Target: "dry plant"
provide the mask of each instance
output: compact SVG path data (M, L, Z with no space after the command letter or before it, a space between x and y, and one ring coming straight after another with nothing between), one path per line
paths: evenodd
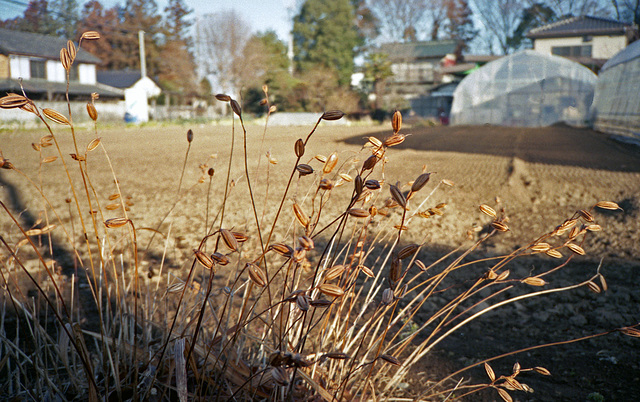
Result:
M109 204L103 206L87 169L93 153L101 151L109 158L97 131L96 95L86 106L94 125L95 138L77 138L72 117L50 109L41 109L23 94L10 94L0 99L0 108L19 108L40 118L48 133L32 146L40 155L40 168L59 158L71 189L68 211L55 210L44 187L2 156L0 167L28 182L42 200L45 219L26 228L20 213L0 201L12 228L1 235L2 314L0 320L0 381L6 397L42 400L202 400L437 400L461 397L490 387L507 402L513 393L531 391L518 374L529 371L550 375L544 367L525 368L516 363L511 373L496 375L486 359L453 373L429 373L432 377L411 395L398 386L409 379L412 367L444 339L494 309L521 300L585 287L597 293L608 289L600 270L585 280L569 286L551 287L551 274L566 267L574 255L584 255L584 239L601 230L594 217L594 209L620 209L614 202L598 202L591 209L580 210L549 232L504 256L472 259L473 253L482 243L509 230L507 213L482 204L479 209L487 218L487 232L476 234L475 240L426 265L420 258L427 239L420 243L405 241L405 230L417 219L438 219L447 205L433 201L435 194L454 184L447 180L430 180L435 173L425 171L409 183L392 182L384 173L392 147L404 141L401 113L397 112L392 117L393 134L385 140L370 136L357 159L340 163L338 154L307 156L306 149L320 123L343 118L342 111L325 111L310 132L291 146L296 159L277 203L267 202L265 194L256 194L252 184L263 179L269 192L269 167L249 172L247 140L241 105L225 94L216 98L230 105L242 135L244 171L232 173L233 142L224 180L213 186L214 169L204 166L201 182L209 181L206 209L206 234L193 248L188 271L172 276L163 271L168 242L159 246L163 258L142 275L141 264L155 243L140 247L139 229L127 213L129 206L117 182ZM534 276L513 277L508 267L515 258L543 254L559 261L558 265ZM444 287L452 272L490 266L464 286ZM227 221L231 209L250 211L253 230L238 232ZM463 371L483 364L489 380L479 385L461 381ZM227 201L240 173L250 195L245 205ZM417 317L434 294L448 293L448 300L422 322ZM51 122L64 126L74 139L72 151L61 149ZM69 73L77 50L71 41L61 52L62 65ZM181 185L194 132L187 132L187 150L172 212L181 200ZM63 242L72 256L62 267L53 244ZM263 103L269 115L275 111L265 86ZM637 325L613 330L639 337ZM516 296L498 298L514 287L527 290ZM218 199L222 208L209 214L211 199ZM96 32L86 32L80 41L98 39ZM107 219L105 211L120 211L121 217ZM42 151L53 145L57 155L48 156ZM153 232L169 238L158 226ZM345 191L346 198L331 195ZM71 177L80 176L80 187ZM347 198L346 205L333 205Z

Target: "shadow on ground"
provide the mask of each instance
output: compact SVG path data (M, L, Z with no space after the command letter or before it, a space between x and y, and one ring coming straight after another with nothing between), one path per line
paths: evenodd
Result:
M615 141L607 135L588 129L575 128L564 125L536 128L488 126L443 126L412 128L403 129L401 133L410 133L402 144L395 148L428 151L479 154L516 158L533 163L537 163L572 166L613 171L640 172L640 147ZM345 138L344 143L362 145L367 140L360 136ZM381 132L376 136L382 140L393 133L389 130Z

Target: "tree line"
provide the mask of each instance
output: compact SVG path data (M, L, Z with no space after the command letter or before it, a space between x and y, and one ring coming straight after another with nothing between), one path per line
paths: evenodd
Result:
M73 38L83 31L94 30L101 32L103 39L87 44L88 50L103 59L102 69L139 69L138 30L144 30L148 73L159 81L164 89L188 95L209 95L211 91L232 93L257 113L261 112L260 99L264 98L263 85L268 85L270 100L282 110L299 110L316 111L336 107L353 113L367 104L366 94L355 92L350 88L351 77L356 68L355 59L364 57L362 68L366 81L374 85L391 75L389 61L375 50L380 43L451 39L458 44L456 52L507 54L528 46L526 34L530 29L570 16L590 15L640 24L640 0L317 0L298 0L292 22L293 60L289 59L287 42L271 31L254 33L251 27L238 12L231 10L196 17L183 0L170 0L162 11L154 0L125 0L123 4L106 9L98 0L93 0L80 7L77 0L31 0L23 16L0 22L2 27Z

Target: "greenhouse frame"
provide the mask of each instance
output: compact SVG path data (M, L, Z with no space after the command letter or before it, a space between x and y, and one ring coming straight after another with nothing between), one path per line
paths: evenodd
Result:
M455 91L451 113L452 124L463 125L480 125L484 124L533 127L546 126L561 122L576 126L584 126L590 123L590 110L594 95L597 76L588 68L562 57L547 55L531 50L525 50L491 62L480 68L462 80Z

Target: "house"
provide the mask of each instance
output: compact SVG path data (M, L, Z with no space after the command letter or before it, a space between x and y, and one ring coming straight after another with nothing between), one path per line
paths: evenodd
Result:
M44 100L48 101L65 100L67 88L66 81L66 72L60 62L60 50L66 47L67 40L58 37L5 29L0 29L0 94L11 92L21 93L23 88L27 96L34 100ZM97 65L101 62L99 58L80 48L70 73L69 92L69 100L89 100L92 93L98 93L101 99L123 99L124 91L112 87L99 84L96 78Z
M441 62L445 56L456 53L458 43L454 40L442 40L438 41L430 41L399 43L389 43L381 45L379 52L388 55L393 75L385 81L383 93L384 104L395 103L395 107L401 108L409 105L413 99L423 96L436 86L443 83L443 77L440 71ZM402 101L406 105L399 105Z
M131 70L113 70L109 71L98 71L97 75L97 79L99 83L124 90L126 108L125 121L138 123L148 121L150 112L148 100L159 96L161 92L161 88L152 80L148 77L142 77L141 71Z
M613 20L589 16L579 16L564 19L532 29L526 36L533 41L533 49L544 54L567 57L596 71L610 58L624 48L638 36L638 28L632 25Z

